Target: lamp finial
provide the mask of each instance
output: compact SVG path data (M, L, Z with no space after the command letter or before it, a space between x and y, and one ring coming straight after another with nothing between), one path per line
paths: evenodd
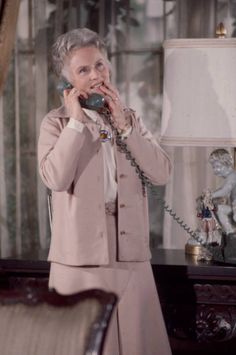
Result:
M227 34L227 31L223 23L222 22L218 24L216 30L216 37L219 38L225 38Z

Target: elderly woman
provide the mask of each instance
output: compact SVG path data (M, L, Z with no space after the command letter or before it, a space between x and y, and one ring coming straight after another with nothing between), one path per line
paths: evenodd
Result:
M48 113L42 122L38 147L39 172L46 186L52 190L52 232L49 259L51 263L49 285L64 295L91 288L99 288L115 292L119 298L119 303L107 337L104 355L169 355L171 352L150 264L149 235L147 200L143 185L137 173L124 153L117 147L115 135L119 134L144 174L156 185L165 184L169 175L170 165L168 158L133 110L125 108L121 101L118 91L110 82L110 68L104 43L94 31L84 28L71 31L60 36L53 46L52 53L53 66L58 76L72 85L63 91L64 105ZM105 99L110 121L101 113L82 107L78 98L87 99L92 93L101 94Z

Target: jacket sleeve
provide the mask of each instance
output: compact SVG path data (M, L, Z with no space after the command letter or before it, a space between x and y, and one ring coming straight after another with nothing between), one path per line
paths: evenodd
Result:
M68 127L63 127L62 120L58 118L47 115L43 120L40 129L40 133L38 143L38 156L39 172L42 179L46 186L51 189L57 191L63 191L68 190L74 178L78 163L78 159L80 151L85 139L85 128L82 133Z
M160 146L151 133L145 126L141 118L136 116L134 112L131 112L133 129L130 135L125 140L128 148L143 172L151 181L155 185L163 185L167 183L170 173L171 168L171 164L168 156L165 152Z

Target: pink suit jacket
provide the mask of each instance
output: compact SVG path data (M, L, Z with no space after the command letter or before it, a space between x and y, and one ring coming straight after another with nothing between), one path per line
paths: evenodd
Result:
M87 265L105 265L109 263L108 248L108 237L106 227L103 176L103 159L101 147L101 142L99 136L99 127L89 118L82 133L66 126L69 119L63 106L58 109L50 111L42 121L38 146L39 172L44 183L52 192L53 216L51 242L48 260L74 266ZM119 152L116 145L114 145L117 168L118 198L118 260L123 261L144 261L150 259L149 240L149 228L147 198L143 195L141 183L134 169L126 158L124 153ZM162 185L166 183L170 173L170 163L167 156L134 112L130 110L133 126L132 132L126 140L129 149L147 177L156 185Z

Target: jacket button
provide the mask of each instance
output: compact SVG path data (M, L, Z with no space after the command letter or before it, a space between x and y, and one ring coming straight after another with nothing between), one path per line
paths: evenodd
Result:
M127 233L125 231L121 231L120 234L121 235L125 235Z
M120 208L124 208L125 206L125 204L120 204Z
M120 174L119 177L121 178L125 178L127 176L124 174Z

